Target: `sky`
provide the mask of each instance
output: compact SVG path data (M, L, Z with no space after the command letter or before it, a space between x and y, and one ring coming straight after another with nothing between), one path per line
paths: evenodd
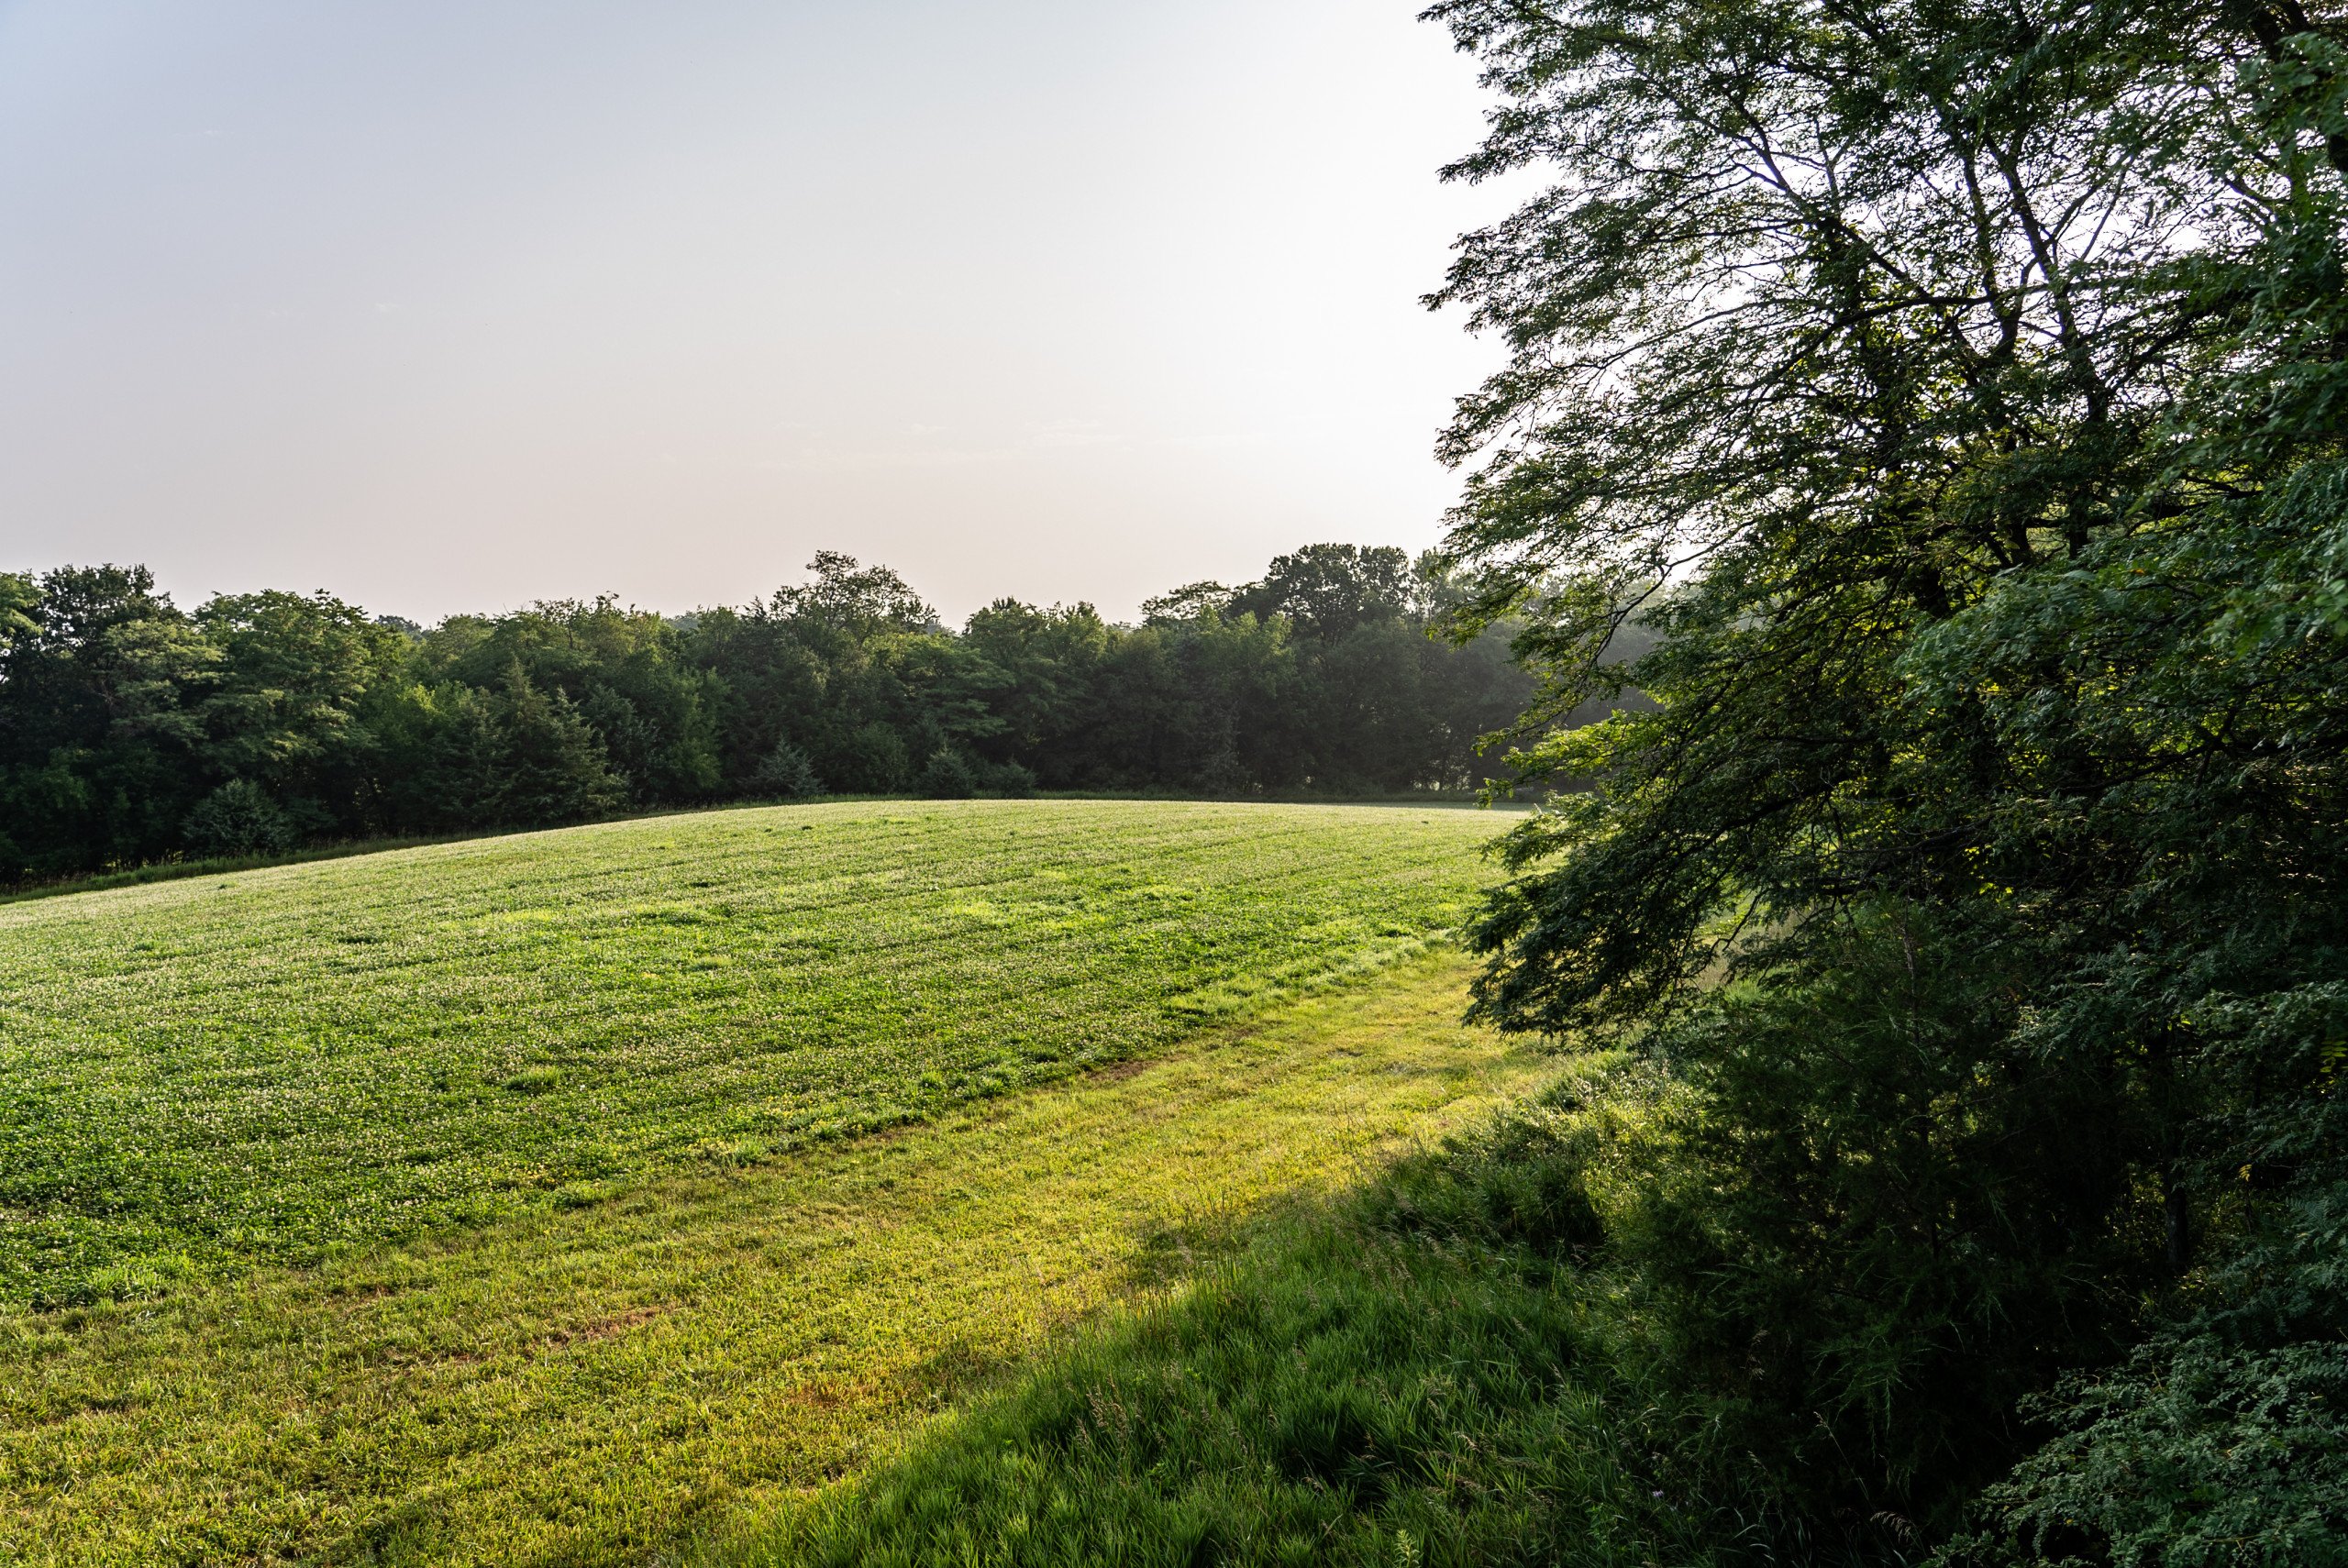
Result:
M185 605L218 591L316 589L415 620L602 592L667 613L763 595L826 547L893 566L954 621L996 598L1091 602L1116 618L1178 583L1252 579L1273 555L1317 539L1427 547L1458 483L1431 455L1452 402L1498 362L1499 349L1423 306L1460 232L1500 215L1502 192L1440 183L1435 171L1476 142L1484 105L1472 65L1405 0L0 0L0 569L142 560Z

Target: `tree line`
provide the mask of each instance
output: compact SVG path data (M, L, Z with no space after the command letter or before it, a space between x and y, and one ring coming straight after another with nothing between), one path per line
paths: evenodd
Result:
M627 810L825 793L1023 794L1036 790L1359 794L1465 788L1482 777L1478 741L1512 722L1532 690L1501 628L1460 645L1429 638L1428 626L1457 596L1440 572L1396 549L1317 544L1275 559L1262 580L1233 589L1198 582L1150 602L1139 624L1113 624L1086 604L1041 608L1004 599L950 631L897 572L825 551L806 580L748 604L669 617L604 600L543 602L504 615L454 615L427 629L318 593L226 593L185 612L140 567L75 567L0 578L0 881L48 878L181 856L249 856L320 841L556 824Z

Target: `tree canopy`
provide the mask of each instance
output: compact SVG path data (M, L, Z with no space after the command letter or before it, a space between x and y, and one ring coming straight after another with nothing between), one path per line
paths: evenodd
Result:
M2336 14L2254 0L1974 6L1914 0L1447 0L1434 9L1503 101L1459 179L1545 169L1553 182L1505 221L1468 237L1441 295L1509 343L1511 363L1461 404L1445 450L1472 470L1445 551L1470 588L1455 623L1466 633L1521 615L1551 718L1633 679L1656 703L1529 744L1520 765L1584 782L1514 835L1514 880L1479 922L1484 1014L1523 1030L1634 1032L1685 1090L1686 1194L1659 1193L1647 1264L1695 1365L1749 1401L1752 1443L1823 1517L1886 1518L1948 1538L1980 1488L2035 1442L2026 1397L2064 1386L2066 1437L2004 1485L1968 1550L1995 1557L2184 1551L2213 1515L2179 1458L2098 1503L2079 1477L2116 1474L2118 1449L2204 1423L2254 1441L2275 1411L2240 1396L2251 1368L2287 1365L2303 1405L2341 1380L2342 1292L2319 1287L2306 1235L2341 1236L2339 1079L2348 1023L2348 364L2342 220L2348 163L2348 35ZM2226 1504L2283 1556L2348 1518L2348 1432L2323 1417L2269 1507ZM2160 1359L2191 1344L2207 1397L2183 1411ZM1626 672L1600 654L1631 624L1659 638ZM2313 1475L2330 1475L2329 1514L2279 1503Z

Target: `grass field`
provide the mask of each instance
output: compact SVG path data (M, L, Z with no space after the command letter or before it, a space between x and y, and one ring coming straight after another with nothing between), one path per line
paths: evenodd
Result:
M1210 1562L1227 1568L1724 1568L1733 1562L1845 1562L1833 1553L1774 1555L1755 1531L1768 1492L1711 1438L1711 1412L1654 1375L1658 1362L1635 1278L1610 1270L1601 1249L1608 1182L1600 1148L1639 1134L1632 1059L1586 1055L1564 1066L1553 1085L1326 1198L1269 1210L1181 1292L1117 1307L1052 1346L1019 1376L921 1429L911 1443L836 1486L781 1501L758 1521L716 1534L695 1562L736 1568L1162 1568Z
M681 1556L862 1465L946 1401L1106 1301L1173 1286L1240 1233L1261 1206L1357 1176L1374 1154L1479 1117L1534 1081L1540 1065L1457 1024L1466 966L1436 941L1487 873L1473 851L1499 824L1462 812L1095 802L792 807L616 824L72 897L0 909L0 1250L15 1305L0 1309L0 1562L646 1563Z
M0 907L0 1301L51 1308L146 1294L241 1263L315 1261L331 1248L495 1220L543 1203L591 1202L646 1177L757 1160L1144 1054L1258 1006L1408 957L1459 917L1486 870L1474 851L1497 824L1458 811L1110 802L900 802L736 811L485 840Z
M1528 1085L1542 1065L1456 1025L1464 966L1441 955L1403 965L1372 987L1305 1001L1243 1028L1213 1030L1150 1061L968 1107L898 1134L840 1143L757 1167L650 1181L605 1204L535 1211L481 1229L189 1287L160 1302L116 1302L0 1324L0 1561L35 1564L278 1563L645 1563L683 1555L695 1534L728 1529L857 1466L973 1379L1045 1343L1055 1329L1108 1299L1178 1283L1260 1204L1354 1177L1378 1152L1477 1119Z

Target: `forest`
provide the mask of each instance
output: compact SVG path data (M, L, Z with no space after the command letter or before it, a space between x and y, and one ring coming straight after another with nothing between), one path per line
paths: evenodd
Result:
M667 617L606 599L539 603L505 615L454 615L427 629L317 593L227 593L182 611L145 569L105 566L0 577L0 881L46 879L168 859L261 855L316 842L550 825L634 810L833 793L1024 794L1037 790L1360 795L1471 787L1487 772L1478 744L1512 723L1533 690L1501 627L1461 644L1429 637L1429 624L1459 598L1435 566L1395 548L1319 544L1275 559L1262 580L1235 589L1199 582L1148 602L1139 625L1113 624L1086 604L1041 609L1005 599L975 613L958 634L894 571L824 551L805 581L748 605Z

